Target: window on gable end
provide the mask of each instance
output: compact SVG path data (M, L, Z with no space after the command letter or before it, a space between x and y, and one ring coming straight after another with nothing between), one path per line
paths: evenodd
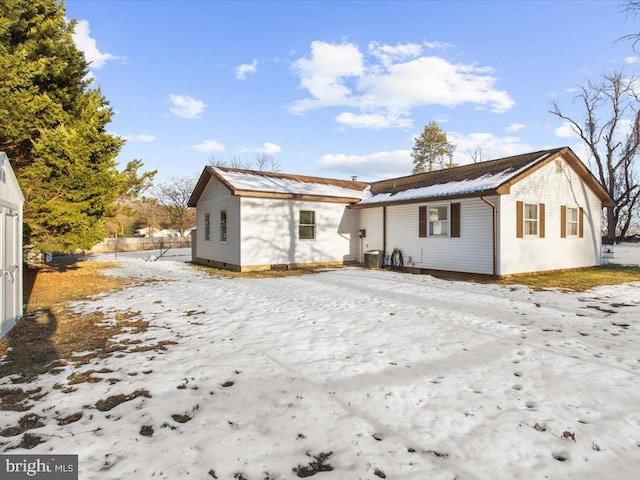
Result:
M204 240L209 242L210 238L210 216L209 212L205 212L204 215Z
M227 239L227 210L221 210L220 213L220 241L226 241Z
M538 236L539 231L538 226L539 228L538 220L539 222L538 208L538 204L524 204L523 212L524 214L524 236Z

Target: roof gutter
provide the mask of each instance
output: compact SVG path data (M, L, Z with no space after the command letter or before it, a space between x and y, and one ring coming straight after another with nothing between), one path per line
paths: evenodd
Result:
M493 276L496 277L497 275L497 206L493 203L488 200L483 196L481 196L480 199L487 204L492 208L492 240L493 250L492 254L493 262Z

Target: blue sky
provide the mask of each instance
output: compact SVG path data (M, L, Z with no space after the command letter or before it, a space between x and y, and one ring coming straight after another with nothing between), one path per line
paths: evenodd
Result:
M640 19L627 19L618 1L444 2L286 1L66 0L67 17L78 19L75 40L91 62L91 72L115 112L110 131L128 139L118 159L121 165L134 158L142 159L146 169L158 169L157 181L164 181L170 176L198 176L211 157L251 159L262 152L275 155L285 172L339 178L377 179L410 174L413 139L430 120L438 121L456 147L455 161L470 163L469 150L479 146L487 159L569 144L587 162L578 138L572 137L561 121L548 113L552 101L558 101L563 109L579 117L579 106L573 102L578 86L621 68L628 76L637 74L640 60L627 41L615 41L626 34L640 31Z

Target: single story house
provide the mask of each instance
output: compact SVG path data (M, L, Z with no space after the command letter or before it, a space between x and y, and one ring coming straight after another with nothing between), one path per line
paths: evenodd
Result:
M22 316L23 310L23 273L22 250L22 234L24 197L8 159L5 153L0 152L0 265L1 269L0 310L0 338L5 336Z
M197 208L197 230L193 261L241 271L271 268L275 265L292 265L363 262L368 252L378 252L383 265L399 264L417 270L436 270L500 276L531 272L586 267L600 264L602 208L612 204L610 195L568 146L370 183L213 167L205 167L188 205Z

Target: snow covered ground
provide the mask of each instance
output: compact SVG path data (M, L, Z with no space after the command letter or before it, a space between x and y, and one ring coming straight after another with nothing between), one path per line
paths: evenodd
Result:
M143 340L128 346L128 351L53 375L46 374L22 388L42 387L49 393L29 411L44 417L46 426L29 431L48 440L31 450L13 449L11 453L79 454L81 479L217 479L278 480L298 478L293 468L309 466L319 454L334 470L318 472L316 478L330 480L378 479L637 479L640 466L640 283L603 287L585 293L535 292L528 288L446 281L427 276L346 268L307 276L260 280L217 277L172 257L151 263L131 255L120 255L121 267L110 273L142 279L135 287L72 305L78 313L100 309L111 314L132 310L151 323L146 333L121 335L121 339ZM71 394L52 388L74 371L110 369L99 383L79 383ZM140 396L103 413L94 407L98 401L117 394L127 394L146 388L151 398ZM1 427L15 425L24 412L0 412ZM166 351L130 351L164 340L173 341ZM81 420L60 427L55 420L82 411ZM616 250L616 261L640 251L632 245L624 255ZM141 435L142 426L152 426L153 435ZM11 384L5 377L0 388Z

